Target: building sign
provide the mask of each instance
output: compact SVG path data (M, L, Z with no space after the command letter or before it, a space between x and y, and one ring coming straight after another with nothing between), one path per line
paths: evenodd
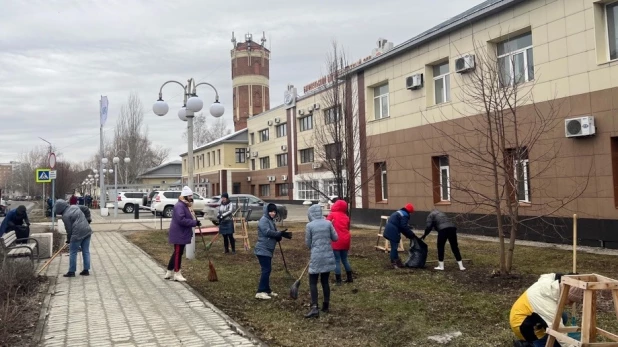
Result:
M335 73L330 74L327 76L323 77L318 80L304 86L303 91L305 93L316 89L325 85L328 85L334 81L335 76L339 76L343 75L346 71L354 68L382 54L382 52L378 52L374 55L371 55L361 59L351 64L340 70Z
M289 85L288 84L287 89L284 93L284 102L286 109L293 108L296 104L297 92L293 85Z

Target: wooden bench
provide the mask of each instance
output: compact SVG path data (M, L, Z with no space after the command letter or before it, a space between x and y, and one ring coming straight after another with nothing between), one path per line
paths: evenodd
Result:
M37 262L39 258L39 249L38 240L31 238L17 239L15 231L11 231L4 234L0 239L0 248L2 249L3 257L3 261L2 268L5 265L8 258L30 257L33 267L35 266L34 259L34 254L33 250L36 249ZM21 244L16 241L28 241L26 243Z

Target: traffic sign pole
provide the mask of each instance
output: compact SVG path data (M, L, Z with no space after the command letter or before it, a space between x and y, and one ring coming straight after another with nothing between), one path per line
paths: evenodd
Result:
M57 177L54 177L51 182L52 186L52 200L51 217L52 223L51 227L53 232L55 229L55 178ZM51 169L50 172L50 179L51 177L51 170L55 169L56 161L56 157L54 153L52 152L49 157L49 164Z

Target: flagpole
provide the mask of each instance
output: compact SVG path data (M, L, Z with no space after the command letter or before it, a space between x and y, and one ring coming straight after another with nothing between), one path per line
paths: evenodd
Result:
M101 214L103 214L103 208L105 208L106 201L105 192L105 186L104 175L103 171L104 167L102 160L104 158L104 154L103 127L104 123L103 116L103 96L101 96L100 105L100 159L99 163L100 181L100 198L99 196L100 204Z

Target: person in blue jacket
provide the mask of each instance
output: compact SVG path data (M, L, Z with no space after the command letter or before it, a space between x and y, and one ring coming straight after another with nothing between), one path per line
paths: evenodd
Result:
M399 243L401 242L401 234L402 234L409 239L416 237L408 224L410 218L410 214L414 212L414 206L409 202L405 207L393 213L389 218L383 233L383 237L390 241L390 258L391 264L395 269L404 267L399 257L398 250Z
M23 205L19 205L17 208L9 211L0 225L0 236L11 231L15 231L15 235L17 239L21 239L28 238L30 232L29 225L30 227L30 222L27 215L27 208ZM18 243L24 243L27 241L21 241Z

